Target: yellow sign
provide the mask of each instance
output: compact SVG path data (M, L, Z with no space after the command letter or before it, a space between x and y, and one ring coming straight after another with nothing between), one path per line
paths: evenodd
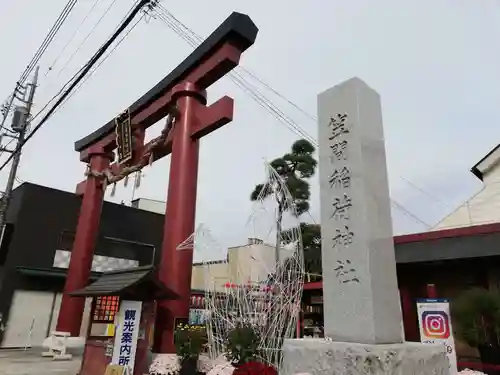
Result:
M114 323L110 323L112 324L107 324L106 329L106 336L113 337L115 334L115 327Z
M106 368L105 374L103 375L126 375L126 367L124 366L109 364Z

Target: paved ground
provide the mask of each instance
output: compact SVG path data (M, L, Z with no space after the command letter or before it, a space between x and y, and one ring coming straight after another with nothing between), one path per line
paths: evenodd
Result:
M42 358L40 354L41 350L31 351L29 350L25 352L21 350L17 351L11 350L0 350L0 375L76 375L80 367L81 358L76 357L69 361L54 361L49 358Z

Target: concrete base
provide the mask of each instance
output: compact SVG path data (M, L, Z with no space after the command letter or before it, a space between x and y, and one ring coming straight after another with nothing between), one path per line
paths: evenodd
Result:
M68 337L66 341L66 345L67 345L66 351L71 354L79 356L83 355L84 350L86 341L86 337Z
M65 351L70 354L78 356L82 356L83 355L86 339L85 337L67 337L65 341L66 350ZM54 336L48 336L44 341L41 349L44 350L50 349L56 347L60 345L59 340L56 340Z
M401 344L373 345L338 342L321 339L291 339L285 341L283 348L283 363L279 375L295 375L299 373L307 373L311 375L425 375L450 375L449 363L445 353L445 347L441 345L424 344L408 342Z

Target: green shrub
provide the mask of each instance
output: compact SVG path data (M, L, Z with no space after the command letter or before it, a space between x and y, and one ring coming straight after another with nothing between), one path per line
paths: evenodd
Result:
M176 349L176 353L180 358L182 360L198 358L205 345L207 344L207 337L206 328L201 326L193 326L180 324L176 328L174 339Z
M452 314L456 336L472 347L476 347L479 345L499 345L500 321L500 293L480 288L472 288L464 292L456 299L452 303Z
M260 337L258 333L251 324L245 323L239 323L233 329L229 331L226 341L226 347L227 359L234 364L243 364L255 360L259 354Z

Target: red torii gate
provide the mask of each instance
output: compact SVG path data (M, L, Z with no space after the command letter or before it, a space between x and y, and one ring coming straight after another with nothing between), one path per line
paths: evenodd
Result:
M251 19L246 15L234 12L195 50L178 66L154 87L134 103L122 114L86 137L75 143L75 150L80 153L80 160L88 165L87 179L77 185L77 193L83 196L66 282L57 324L57 331L68 332L73 336L79 335L85 302L83 298L69 297L68 293L85 287L89 279L105 190L108 185L171 153L171 162L167 202L159 276L163 283L182 297L177 301L166 301L159 304L157 314L155 347L158 352L174 352L173 339L175 318L188 318L193 250L176 251L177 246L194 233L197 184L199 139L231 121L233 116L233 100L226 96L206 107L206 89L228 73L239 64L241 54L255 42L258 29ZM169 119L161 135L145 145L144 138L146 129L168 115ZM118 161L114 162L114 149L118 149Z

